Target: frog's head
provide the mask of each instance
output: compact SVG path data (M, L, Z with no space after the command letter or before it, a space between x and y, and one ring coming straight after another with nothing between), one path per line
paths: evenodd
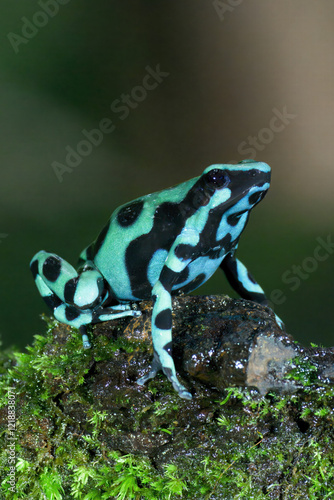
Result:
M270 175L271 169L266 163L249 160L245 160L235 165L227 164L222 164L212 165L205 169L200 179L203 189L210 198L211 209L223 204L225 211L233 207L240 211L249 211L258 203L262 200L270 186Z

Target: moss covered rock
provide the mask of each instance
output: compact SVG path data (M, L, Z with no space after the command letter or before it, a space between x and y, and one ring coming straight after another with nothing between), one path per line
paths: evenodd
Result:
M179 297L174 300L174 357L179 374L194 396L192 402L180 399L162 373L142 388L134 382L147 371L152 355L150 336L151 303L141 303L142 316L96 325L91 332L92 349L84 351L79 334L65 325L49 321L46 336L37 336L25 353L2 352L1 357L0 382L1 399L0 420L1 499L80 499L84 500L111 499L295 499L334 498L334 427L333 350L315 347L304 349L278 328L271 310L246 301L238 301L223 297Z

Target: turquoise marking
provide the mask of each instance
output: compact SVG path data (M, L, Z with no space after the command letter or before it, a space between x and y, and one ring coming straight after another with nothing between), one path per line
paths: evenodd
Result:
M148 279L152 287L153 287L156 282L159 278L161 270L162 269L168 255L168 251L164 249L158 249L153 255L148 266L148 272L147 270L148 278Z
M257 283L253 283L248 277L248 271L246 267L237 259L236 258L237 266L237 270L239 278L245 288L250 292L252 292L264 294L263 290Z

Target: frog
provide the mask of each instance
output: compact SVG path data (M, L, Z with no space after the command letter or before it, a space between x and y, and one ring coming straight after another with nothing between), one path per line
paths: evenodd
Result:
M78 329L82 336L84 348L91 348L88 336L89 325L125 317L136 317L142 315L137 303L143 300L153 300L151 326L153 349L153 360L147 372L136 381L141 387L161 370L181 398L191 400L193 395L178 379L172 353L172 296L192 292L208 280L219 267L223 271L229 283L242 298L264 305L269 305L265 293L243 263L235 256L240 237L248 222L251 210L264 198L270 186L271 169L267 163L250 160L244 160L236 164L213 164L206 168L201 175L164 190L142 196L117 208L94 242L84 249L80 255L77 269L56 254L41 250L31 260L30 267L39 292L57 320Z

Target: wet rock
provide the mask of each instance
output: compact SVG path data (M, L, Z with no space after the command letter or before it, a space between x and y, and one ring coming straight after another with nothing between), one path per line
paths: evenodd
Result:
M270 309L246 300L237 300L222 296L189 296L173 298L173 356L177 371L195 395L202 392L204 387L216 393L225 391L226 387L235 386L252 387L264 394L273 389L281 392L293 391L302 386L305 381L302 370L310 376L313 382L322 383L334 383L334 349L305 348L296 343L290 335L280 329L276 322L274 314ZM126 338L134 347L134 352L125 359L120 355L113 360L111 366L107 361L104 370L104 382L97 382L107 384L106 373L110 371L109 382L117 387L127 382L132 384L149 369L152 355L151 330L151 302L141 302L138 306L142 312L141 317L98 325L94 329L95 338L102 333L115 339ZM296 372L290 378L289 373L300 366L301 379ZM293 358L298 358L298 367L293 364Z

